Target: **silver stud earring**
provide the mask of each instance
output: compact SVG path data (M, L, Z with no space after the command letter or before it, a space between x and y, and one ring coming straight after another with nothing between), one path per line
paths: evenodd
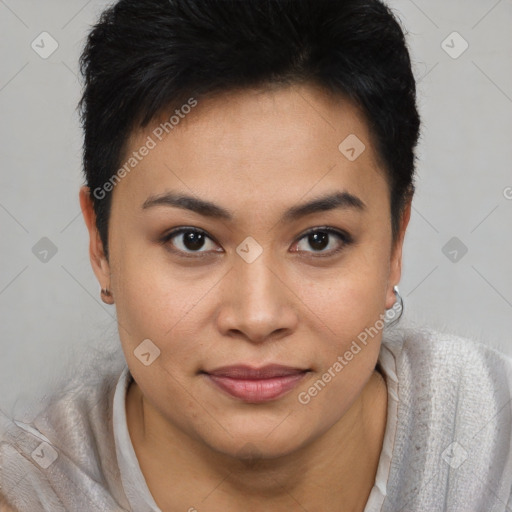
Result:
M397 300L393 306L389 309L388 309L386 314L388 318L391 318L391 321L386 323L386 326L391 326L397 323L400 319L403 313L404 309L404 303L402 297L399 292L398 286L396 284L393 288L394 293ZM395 318L397 310L397 303L398 305L399 313L398 317ZM388 312L392 312L392 314L388 314Z

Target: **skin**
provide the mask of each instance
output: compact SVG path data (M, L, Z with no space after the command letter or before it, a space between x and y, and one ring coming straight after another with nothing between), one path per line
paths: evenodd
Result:
M107 262L97 230L88 188L80 189L81 206L90 237L90 259L101 288L110 288L117 312L122 348L135 382L129 388L126 401L128 429L149 489L162 511L185 511L194 507L199 511L363 511L374 482L386 426L387 390L383 377L375 369L382 336L381 330L306 406L298 401L298 394L309 389L366 328L372 326L396 300L392 287L400 281L403 239L410 215L410 201L404 211L396 244L392 244L388 182L373 146L364 118L350 102L310 84L273 89L231 92L204 99L114 188L109 229L109 258ZM224 394L198 371L243 363L259 367L272 362L311 370L297 386L281 398L262 404L247 403ZM212 219L187 210L164 205L143 209L146 198L173 190L211 201L233 212L233 221ZM287 208L342 189L362 199L366 210L348 208L319 212L291 221L278 220ZM163 244L159 240L172 229L183 225L204 230L209 237L196 251L208 255L197 258L181 234ZM328 244L316 250L304 232L327 225L350 234L354 243L346 244L335 235L329 235ZM337 147L350 134L356 134L367 148L355 161L349 161ZM133 354L138 345L148 337L160 349L160 355L147 367ZM235 250L250 235L264 250L256 260L248 264ZM130 136L128 153L141 147L160 119Z

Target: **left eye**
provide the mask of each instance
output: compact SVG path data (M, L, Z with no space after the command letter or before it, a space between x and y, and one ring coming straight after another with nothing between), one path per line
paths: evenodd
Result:
M331 255L340 251L347 245L351 243L351 239L348 234L328 227L324 227L322 228L316 228L308 232L301 237L297 245L299 246L302 240L304 240L315 250L305 252L322 253L321 255ZM335 247L329 250L324 250L325 248L330 246L333 235L338 238L338 244L335 244Z

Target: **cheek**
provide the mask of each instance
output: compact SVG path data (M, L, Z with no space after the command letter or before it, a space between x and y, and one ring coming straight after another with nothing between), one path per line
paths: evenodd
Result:
M155 365L181 369L196 364L197 355L203 348L196 333L204 327L211 316L206 309L211 301L212 294L219 277L206 270L197 272L197 269L184 269L170 263L166 257L164 250L160 248L150 248L146 245L142 247L125 247L117 253L113 274L115 278L116 308L121 338L127 357L134 358L134 351L144 339L149 339L161 350Z
M301 388L303 401L307 401L307 407L312 416L319 415L325 424L332 424L340 418L361 392L374 370L378 358L384 325L383 317L385 296L384 292L382 272L365 273L365 279L361 279L359 274L353 274L332 284L327 295L317 295L317 305L322 305L319 316L322 321L320 326L322 333L317 332L316 367L315 380L308 383L307 387Z
M384 323L383 318L385 311L386 289L388 270L385 249L361 245L326 281L311 280L309 289L302 292L302 300L315 315L308 314L313 324L309 327L317 334L317 347L319 374L331 371L326 377L330 382L323 398L336 400L336 393L357 393L372 373L378 356ZM338 356L342 357L343 361L338 361Z
M353 251L350 256L328 275L322 275L320 279L309 279L299 287L302 301L324 321L327 327L331 327L333 331L344 339L350 336L357 335L359 331L373 323L385 309L386 293L386 288L389 271L389 265L384 251L370 247L366 248L360 247Z
M147 338L154 340L156 344L160 346L159 340L174 327L185 314L190 294L184 293L180 286L180 281L172 278L168 271L148 255L147 251L143 252L127 245L117 252L112 275L115 280L114 284L116 309L118 320L120 325L132 344L136 344Z
M383 296L378 289L363 289L357 286L346 288L327 304L323 312L322 319L327 327L324 336L319 336L318 343L322 346L319 373L330 372L325 378L329 380L336 373L332 388L336 388L337 384L354 389L365 380L375 365L379 350L382 331L384 327L383 314Z

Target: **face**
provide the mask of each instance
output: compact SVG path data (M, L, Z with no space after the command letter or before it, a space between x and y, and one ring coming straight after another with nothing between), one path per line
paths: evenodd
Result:
M156 144L114 188L109 229L109 262L102 255L92 215L88 212L93 266L103 288L108 285L114 296L123 350L129 367L153 414L168 426L221 453L236 456L249 443L268 456L283 455L308 445L340 421L360 394L372 375L379 353L383 312L394 304L393 286L399 282L402 238L392 246L389 192L386 176L375 153L365 121L356 108L343 98L330 96L312 85L272 90L233 92L202 100L160 141L153 131L170 113L131 136L125 161L151 138ZM360 146L353 151L340 144L353 133L366 147L355 160ZM332 201L318 201L330 195Z

